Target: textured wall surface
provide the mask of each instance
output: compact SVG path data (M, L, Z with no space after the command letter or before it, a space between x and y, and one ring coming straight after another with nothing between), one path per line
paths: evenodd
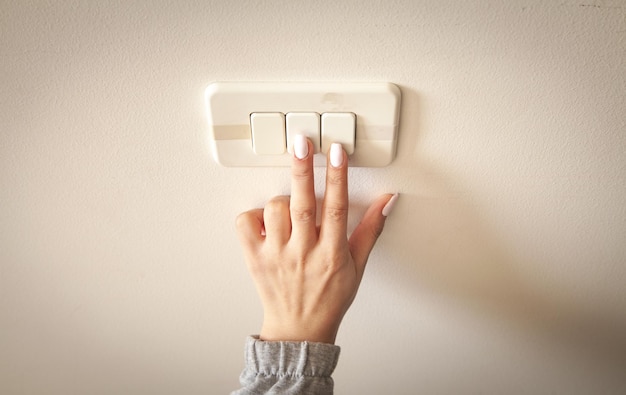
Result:
M398 157L389 168L351 170L351 227L378 193L399 191L403 194L370 260L360 292L337 338L343 350L335 376L337 394L557 394L624 393L626 388L626 164L626 5L622 0L500 1L0 1L0 394L218 394L234 389L243 363L243 338L260 330L261 308L234 235L234 216L290 189L288 168L240 169L218 167L207 154L203 90L213 80L390 81L402 86L403 96Z

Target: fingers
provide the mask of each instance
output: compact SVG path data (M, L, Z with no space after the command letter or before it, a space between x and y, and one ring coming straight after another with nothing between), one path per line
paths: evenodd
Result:
M292 230L292 239L298 240L307 243L316 240L316 201L314 189L313 154L313 147L310 141L305 137L297 134L294 138L294 155L292 161L292 181L291 190L290 211Z
M264 237L263 234L264 230L263 217L263 209L255 209L243 213L237 216L236 223L237 232L241 243L247 249L251 249L263 241Z
M340 144L333 143L329 151L326 178L326 189L322 209L322 214L320 236L322 242L337 246L346 242L347 232L348 202L348 189L347 178L348 166L347 155Z
M360 276L363 274L368 257L378 238L383 230L386 219L394 205L398 195L387 194L380 197L370 205L361 221L352 234L349 241L350 250Z
M241 242L246 249L253 250L261 243L265 241L272 243L284 243L288 241L291 233L291 223L289 215L289 196L278 196L271 199L266 205L264 209L255 209L239 214L236 219L236 226L238 235Z
M265 240L271 243L284 244L289 240L291 232L291 222L289 214L289 210L290 200L289 196L278 196L271 199L266 205L263 211L263 219L266 235Z

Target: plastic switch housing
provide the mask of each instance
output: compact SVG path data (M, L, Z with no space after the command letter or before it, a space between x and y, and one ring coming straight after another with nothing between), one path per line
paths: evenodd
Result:
M325 149L336 138L348 152L349 165L357 167L381 167L389 165L395 157L397 143L401 98L401 91L395 84L384 82L354 83L279 82L216 82L209 85L204 93L209 127L209 146L214 159L223 166L290 166L292 159L291 140L296 133L304 134L314 141L315 149L314 162L315 166L326 166ZM337 126L347 115L353 119L345 130ZM277 121L282 115L283 123ZM316 121L320 124L316 131ZM330 125L323 126L329 120Z

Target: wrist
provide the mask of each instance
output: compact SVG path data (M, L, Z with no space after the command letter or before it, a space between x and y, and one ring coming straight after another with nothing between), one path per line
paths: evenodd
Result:
M275 341L314 342L319 343L334 344L338 330L338 325L320 326L311 325L311 323L276 323L272 321L268 322L264 321L259 337L260 340L267 341Z

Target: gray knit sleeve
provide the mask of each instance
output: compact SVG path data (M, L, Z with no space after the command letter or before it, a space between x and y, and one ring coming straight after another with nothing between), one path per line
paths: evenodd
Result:
M272 342L262 341L255 337L248 337L245 346L245 361L246 365L240 376L240 383L242 388L231 393L231 395L276 394L333 394L334 383L331 375L336 366L341 348L331 344L308 342L286 342L282 341Z

